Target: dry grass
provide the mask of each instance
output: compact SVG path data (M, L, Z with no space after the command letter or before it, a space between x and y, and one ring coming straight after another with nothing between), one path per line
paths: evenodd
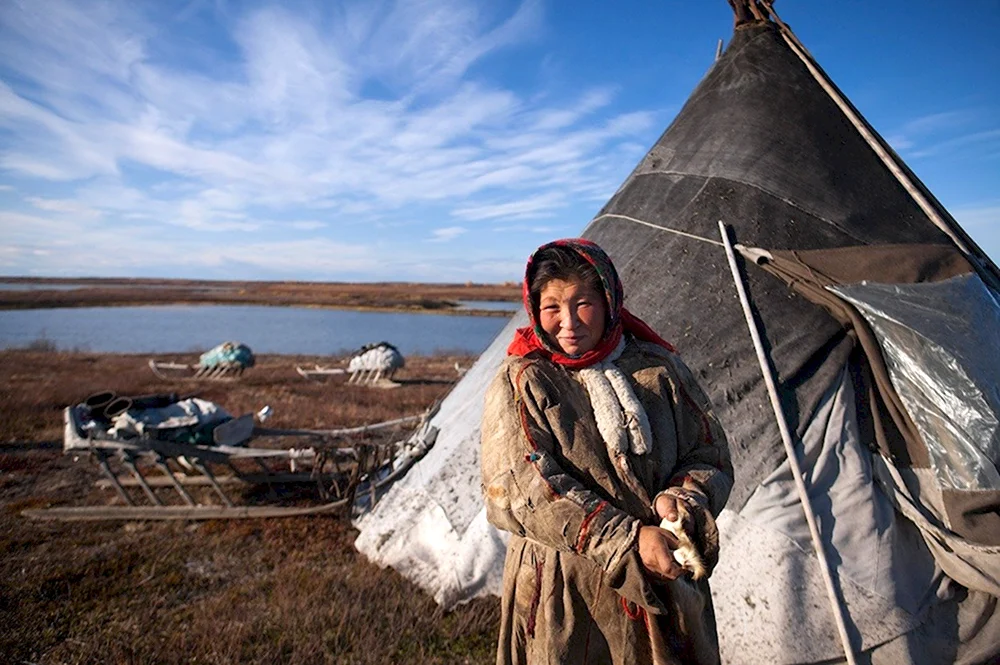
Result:
M470 364L466 356L411 357L397 376L404 386L391 390L349 387L341 381L308 382L293 372L295 363L336 362L329 358L264 356L239 382L163 384L153 377L142 356L0 351L0 558L0 654L11 663L492 663L498 617L497 600L481 600L444 615L431 599L393 571L376 568L353 549L356 532L342 516L191 523L153 522L60 523L28 520L19 514L23 508L76 503L96 492L97 471L84 458L77 461L61 453L61 410L102 388L130 395L192 389L237 415L270 404L276 413L268 425L293 428L324 428L357 425L418 413L447 392L455 378L454 363Z

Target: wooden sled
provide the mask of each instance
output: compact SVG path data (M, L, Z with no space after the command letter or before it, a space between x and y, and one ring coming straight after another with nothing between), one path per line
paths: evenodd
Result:
M347 370L343 368L330 368L317 364L312 368L305 368L300 366L296 366L297 373L305 378L315 380L322 380L330 376L339 376L347 374Z
M329 377L346 375L349 377L347 383L352 384L383 388L395 388L403 385L392 380L393 372L387 374L379 370L360 370L352 372L344 368L331 368L316 364L313 368L307 368L296 366L297 373L305 378L312 380L324 380Z
M156 376L166 381L179 380L205 380L230 381L238 379L244 372L246 368L241 365L217 365L213 367L207 367L196 364L188 364L157 361L151 358L147 363Z
M255 427L250 413L217 426L213 432L214 445L197 445L142 436L130 439L114 439L105 434L84 430L79 406L64 409L64 453L92 459L104 476L95 486L115 490L120 505L62 506L21 511L29 518L77 521L102 520L194 520L298 516L339 512L350 513L363 495L361 502L375 503L378 494L415 460L397 456L399 444L388 439L378 442L378 433L421 421L431 443L436 430L425 425L437 407L424 414L359 427L330 430L292 430ZM288 443L305 439L309 446L280 447ZM353 440L361 434L366 440Z

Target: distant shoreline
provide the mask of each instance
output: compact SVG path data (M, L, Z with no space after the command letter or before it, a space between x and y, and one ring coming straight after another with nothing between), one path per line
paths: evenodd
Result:
M369 311L450 314L485 316L509 316L511 312L488 309L460 308L461 301L484 301L521 302L520 286L512 282L501 284L445 284L392 282L370 283L270 281L230 281L146 278L72 278L0 277L1 284L25 285L24 289L0 289L0 310L168 305L246 305L307 307Z

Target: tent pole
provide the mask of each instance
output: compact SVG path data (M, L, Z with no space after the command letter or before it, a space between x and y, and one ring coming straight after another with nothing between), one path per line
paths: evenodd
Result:
M857 665L847 631L845 616L846 612L836 588L831 568L826 557L818 526L792 440L790 432L779 398L773 375L761 340L761 336L752 312L749 300L726 227L720 219L718 223L730 267L749 329L758 360L766 385L798 493L808 524L815 552L818 558L840 638L849 665Z

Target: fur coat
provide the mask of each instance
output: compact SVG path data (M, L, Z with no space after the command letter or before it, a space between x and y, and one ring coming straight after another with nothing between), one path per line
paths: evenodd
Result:
M481 471L488 518L493 525L511 533L504 570L498 664L557 663L587 664L718 663L719 655L709 580L658 582L647 574L638 555L638 527L660 523L651 506L658 493L685 476L701 486L712 515L720 513L732 486L732 469L726 439L701 388L676 354L658 345L629 338L616 362L648 416L652 443L643 455L628 451L627 472L612 460L599 431L590 397L578 372L540 358L508 356L487 392L482 427ZM717 559L718 539L713 524L700 545L711 564Z

